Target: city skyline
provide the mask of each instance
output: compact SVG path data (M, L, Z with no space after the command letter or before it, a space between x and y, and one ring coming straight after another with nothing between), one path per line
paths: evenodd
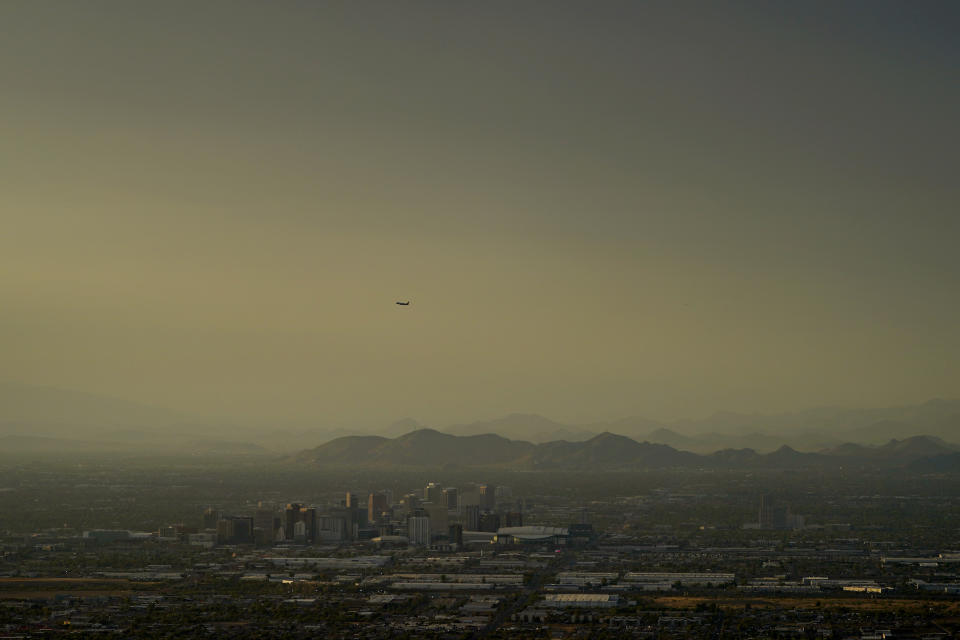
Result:
M960 637L960 183L956 176L960 143L960 3L954 1L550 0L462 2L366 0L7 0L0 7L0 637L450 640L529 638L839 638L854 640Z

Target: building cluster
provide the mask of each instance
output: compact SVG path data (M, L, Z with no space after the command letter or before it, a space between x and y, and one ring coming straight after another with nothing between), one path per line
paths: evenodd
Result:
M803 515L792 513L790 505L767 494L761 496L757 522L747 523L744 527L765 530L796 530L803 529L805 525L805 519Z
M430 482L422 490L397 496L390 490L368 492L350 491L335 505L313 505L291 502L279 508L262 502L249 514L240 515L226 514L213 507L206 509L197 528L175 524L160 530L160 537L178 536L197 546L253 544L260 546L291 544L334 544L368 541L383 544L443 547L458 549L479 543L551 540L560 544L567 543L569 532L556 527L548 530L524 527L523 501L515 499L509 487L489 484L472 485L462 489ZM575 530L575 535L590 535L591 531Z
M105 488L98 495L81 486L91 528L52 526L13 529L0 536L0 637L47 637L70 634L85 637L159 637L302 638L605 637L675 638L708 637L778 638L834 637L867 640L883 637L927 638L960 637L960 557L955 516L960 499L951 493L877 495L863 490L808 499L809 481L760 498L753 477L723 479L710 475L671 480L687 484L623 491L620 475L599 488L511 476L517 495L504 486L426 483L418 491L352 491L350 478L296 501L287 500L289 485L257 487L257 495L274 501L257 503L232 488L202 493L161 520L151 484L136 492L129 482ZM130 510L141 509L152 531L128 531ZM790 504L809 514L815 525L799 521Z

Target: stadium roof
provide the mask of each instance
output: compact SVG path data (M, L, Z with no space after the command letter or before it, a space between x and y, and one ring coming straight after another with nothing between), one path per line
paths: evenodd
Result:
M568 536L569 533L567 528L532 525L533 526L506 527L498 529L497 536L511 536L518 539L533 540Z

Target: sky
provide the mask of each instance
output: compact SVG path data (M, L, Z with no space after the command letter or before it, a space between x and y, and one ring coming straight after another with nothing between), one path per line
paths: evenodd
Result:
M481 419L519 410L577 423L636 415L667 419L705 415L717 410L780 411L820 405L881 406L960 396L960 186L957 151L960 140L960 8L954 2L469 2L13 1L0 10L0 379L87 391L202 414L242 419L370 424L411 416L430 424Z

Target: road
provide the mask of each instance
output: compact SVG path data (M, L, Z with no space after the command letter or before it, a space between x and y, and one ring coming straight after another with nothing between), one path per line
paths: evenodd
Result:
M473 638L483 638L494 632L505 622L510 620L511 616L525 608L531 595L538 592L547 577L555 575L560 568L573 564L575 557L572 552L564 552L535 572L518 597L508 604L502 605L484 628L474 634Z

